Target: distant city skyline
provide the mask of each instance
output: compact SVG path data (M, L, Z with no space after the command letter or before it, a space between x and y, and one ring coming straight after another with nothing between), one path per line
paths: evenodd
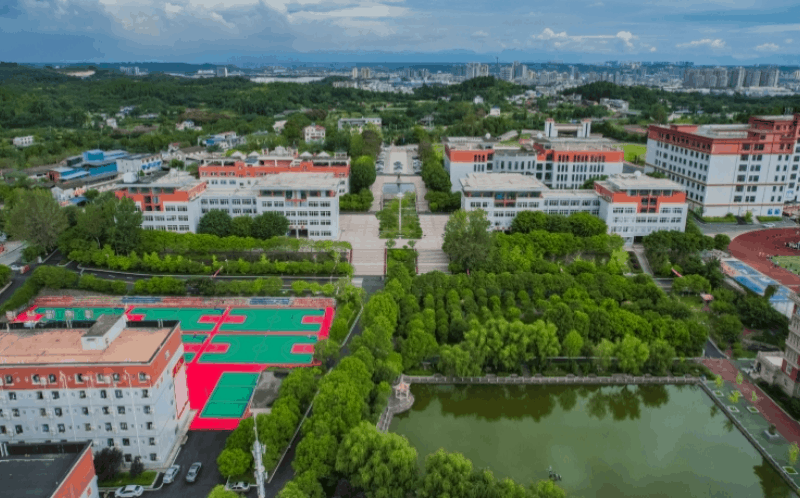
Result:
M6 0L0 7L0 61L43 63L147 61L228 64L257 63L265 64L326 62L371 64L385 62L452 63L510 61L542 62L554 59L574 63L597 63L612 59L644 61L692 61L699 65L742 65L765 64L790 66L800 64L800 22L800 5L795 1L775 0L767 8L749 0L723 0L567 1L547 4L469 0L426 2L419 0L37 0Z

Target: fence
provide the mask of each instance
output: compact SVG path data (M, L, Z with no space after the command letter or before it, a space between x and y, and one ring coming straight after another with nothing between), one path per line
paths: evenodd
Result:
M538 374L534 376L525 376L511 375L504 377L489 375L481 377L449 377L440 375L428 376L415 376L401 375L401 380L411 384L415 383L422 384L454 384L535 385L582 384L614 385L657 384L671 385L686 384L695 384L699 382L700 378L686 375L682 377L670 376L658 377L646 375L642 376L632 376L624 374L616 374L609 376L596 376L592 375L584 376L569 375L561 377L549 377Z

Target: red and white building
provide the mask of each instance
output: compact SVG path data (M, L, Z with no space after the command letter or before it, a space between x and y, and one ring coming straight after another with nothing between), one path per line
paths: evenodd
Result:
M329 173L339 180L337 190L340 195L349 193L350 159L344 154L329 155L324 152L314 156L309 153L304 153L300 155L266 155L255 157L248 157L246 161L231 159L212 159L204 160L198 169L200 179L206 181L211 189L219 186L229 187L232 185L240 187L245 187L253 184L255 178L284 173Z
M609 233L618 234L624 239L626 245L633 245L635 237L641 237L660 230L684 231L688 209L685 193L680 185L666 179L658 179L638 174L614 174L604 181L596 181L593 190L568 190L550 189L536 178L520 174L493 175L485 173L471 173L461 180L462 208L467 211L480 209L486 211L493 230L507 231L518 214L525 211L539 211L549 214L570 215L577 212L585 212L598 217L607 223Z
M647 166L684 186L690 206L693 210L698 209L706 216L724 216L729 213L740 215L750 212L756 216L772 216L781 215L784 203L797 201L800 170L800 113L781 116L752 116L747 124L721 125L653 125L649 126L646 160Z
M461 189L460 180L472 173L518 173L534 177L548 187L554 189L577 189L587 180L623 173L624 152L609 141L591 134L591 122L587 119L578 124L559 125L548 119L544 132L533 132L532 137L519 140L517 145L507 145L489 138L467 137L452 137L444 139L444 167L451 179L451 189L455 192Z
M138 182L120 185L116 192L118 198L126 197L132 199L143 213L142 229L148 229L165 230L173 232L196 232L200 215L200 198L206 189L206 182L195 178L188 173L172 170L167 175L151 179L142 179Z
M303 129L304 135L304 140L306 143L317 142L325 142L326 131L325 127L314 124L308 126Z
M800 397L800 298L795 293L791 293L790 297L794 303L792 315L789 322L789 334L787 338L780 371L777 375L776 382L785 393L793 397Z
M161 327L129 327L124 316L103 315L90 328L76 329L43 328L8 330L0 335L0 440L8 444L91 440L95 452L107 447L119 447L128 466L138 455L147 468L163 468L188 427L190 414L180 326L176 321Z

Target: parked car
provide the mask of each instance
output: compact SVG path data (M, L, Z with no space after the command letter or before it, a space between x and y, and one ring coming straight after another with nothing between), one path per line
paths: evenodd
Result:
M128 498L141 497L144 491L143 487L139 485L129 485L122 487L118 488L115 492L115 498Z
M250 488L250 484L245 482L238 482L231 485L230 485L229 489L234 492L244 493L249 492Z
M188 470L185 480L190 483L194 483L197 479L201 470L202 466L201 462L194 462Z
M765 223L764 222L763 227L768 228L774 228L775 226L775 224L773 223Z
M174 465L169 467L164 474L163 481L164 484L169 484L173 483L180 471L180 465Z

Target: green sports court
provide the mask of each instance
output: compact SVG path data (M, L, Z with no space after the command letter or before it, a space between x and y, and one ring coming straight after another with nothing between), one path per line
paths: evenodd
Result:
M258 379L259 373L237 373L229 372L222 375L201 413L201 418L240 418L248 405Z
M300 352L292 351L298 343L313 344L317 342L317 336L313 334L310 338L296 335L218 334L213 337L213 342L206 351L202 353L199 362L204 364L215 363L275 364L287 365L292 364L308 364L312 362L314 352ZM213 347L219 345L226 345L226 352L214 352Z

